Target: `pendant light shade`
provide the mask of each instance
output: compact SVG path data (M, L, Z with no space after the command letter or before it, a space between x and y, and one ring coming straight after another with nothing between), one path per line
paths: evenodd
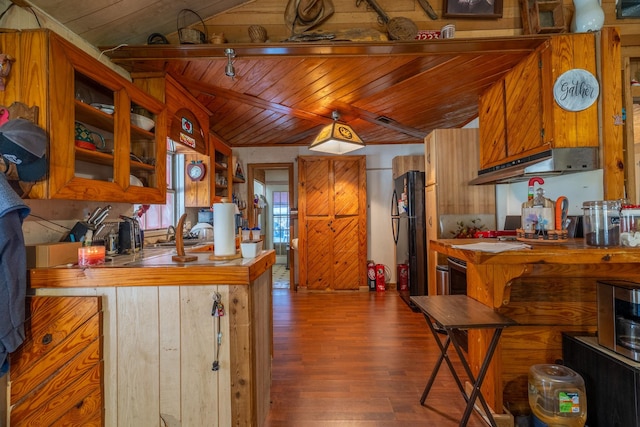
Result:
M333 154L344 154L365 147L364 143L350 126L342 123L337 122L339 115L335 110L332 115L334 122L322 129L310 146L309 149L313 151L323 152Z

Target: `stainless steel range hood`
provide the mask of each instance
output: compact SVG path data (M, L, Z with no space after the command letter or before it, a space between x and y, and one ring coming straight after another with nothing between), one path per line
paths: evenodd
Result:
M552 149L530 156L525 157L479 171L477 177L468 183L471 185L509 183L527 180L534 176L549 176L594 170L598 168L598 149L594 147L578 147L576 148L560 148Z

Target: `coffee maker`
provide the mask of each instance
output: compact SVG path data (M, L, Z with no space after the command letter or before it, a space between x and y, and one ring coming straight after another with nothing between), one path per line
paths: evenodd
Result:
M118 254L131 254L139 251L143 249L143 233L140 227L140 225L136 218L120 216L121 221L118 228Z

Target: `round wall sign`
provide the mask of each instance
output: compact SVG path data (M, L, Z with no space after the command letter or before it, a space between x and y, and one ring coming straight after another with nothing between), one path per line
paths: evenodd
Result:
M562 108L569 111L582 111L589 107L597 100L599 93L599 84L596 78L589 71L582 69L572 69L565 72L556 79L553 90L554 98L557 104Z

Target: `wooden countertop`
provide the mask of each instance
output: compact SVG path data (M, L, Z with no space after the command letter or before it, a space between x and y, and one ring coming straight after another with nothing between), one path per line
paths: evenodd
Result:
M599 248L585 245L583 239L568 239L566 243L550 243L514 242L528 244L531 248L496 253L458 248L453 246L477 243L502 243L504 242L492 239L439 239L430 241L431 249L449 256L457 258L473 264L528 264L537 263L560 264L631 263L640 263L640 248L622 247Z
M262 251L256 258L213 261L208 258L214 252L189 252L199 258L195 261L186 263L172 261L173 252L161 249L145 249L142 254L119 257L114 261L97 266L83 267L76 265L47 268L37 268L29 270L30 288L43 288L109 287L142 286L219 284L236 285L248 285L275 263L275 254L274 250Z

